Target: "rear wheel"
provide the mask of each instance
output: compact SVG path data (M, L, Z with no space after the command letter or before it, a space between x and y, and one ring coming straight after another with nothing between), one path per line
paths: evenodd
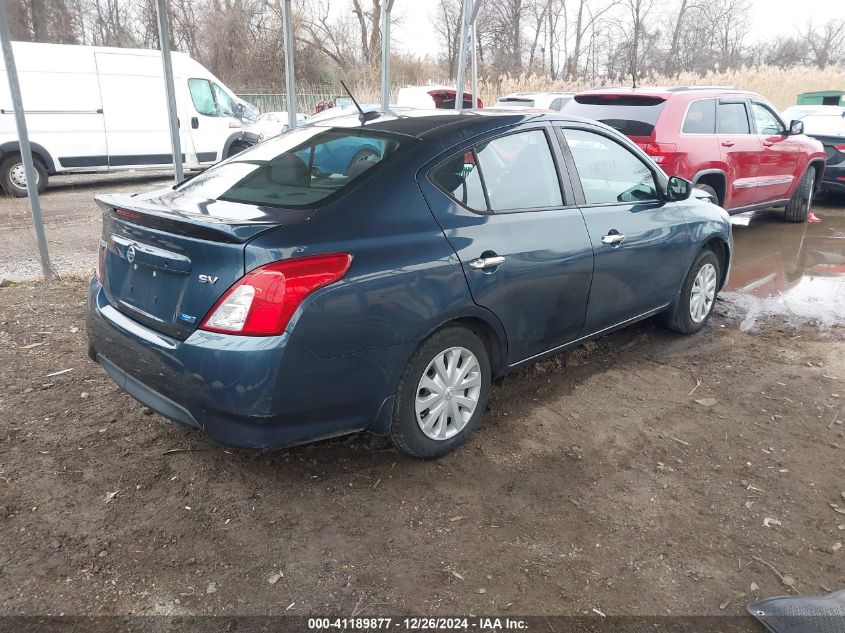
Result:
M479 337L470 330L460 326L448 326L431 335L412 356L403 374L396 392L390 438L394 445L404 452L418 458L429 459L443 456L462 444L478 424L487 404L491 380L490 360L484 344Z
M672 312L665 315L664 322L668 328L684 334L692 334L702 329L710 317L714 307L720 278L720 263L718 258L710 249L704 249L696 258L684 282L679 299Z
M789 222L805 222L811 209L815 185L815 170L812 166L807 169L790 201L786 204L784 219Z
M0 183L5 191L11 196L16 197L27 197L27 181L22 158L20 154L10 154L4 158L0 164ZM38 193L42 193L46 188L48 177L46 168L38 158L33 157L33 162L36 174L36 180Z

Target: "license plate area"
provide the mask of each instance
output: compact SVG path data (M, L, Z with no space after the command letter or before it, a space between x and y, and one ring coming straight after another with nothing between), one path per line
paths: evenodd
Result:
M133 316L162 325L173 325L181 303L191 267L189 259L184 255L117 235L112 235L113 252L108 259L108 280L110 292L117 300L117 307Z

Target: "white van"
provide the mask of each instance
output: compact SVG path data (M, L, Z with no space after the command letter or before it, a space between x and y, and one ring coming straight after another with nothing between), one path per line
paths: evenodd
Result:
M38 188L43 192L49 175L70 172L100 172L131 169L160 169L173 165L161 55L157 50L129 49L15 42L13 47L31 144L39 179ZM252 144L242 131L243 122L252 120L259 114L254 107L239 99L208 70L184 53L173 52L172 59L183 162L188 169L208 166ZM26 186L4 60L0 59L0 185L12 196L26 196Z

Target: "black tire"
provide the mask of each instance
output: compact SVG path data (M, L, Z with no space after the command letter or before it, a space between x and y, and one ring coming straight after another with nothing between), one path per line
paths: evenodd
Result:
M718 258L714 252L708 249L704 249L698 255L694 261L686 277L676 304L670 311L664 314L664 324L670 329L685 334L693 334L702 329L712 314L721 278L721 266ZM709 264L715 268L715 288L714 295L705 316L697 321L693 319L690 308L693 286L700 270Z
M246 143L240 142L235 142L230 145L227 154L224 158L228 158L232 156L236 155L252 146L252 145Z
M23 163L20 153L14 153L6 156L0 163L0 184L9 196L21 198L26 197L28 193L25 181L25 177L21 179ZM48 176L46 168L39 158L33 156L33 161L37 176L37 189L39 194L44 192L47 186Z
M392 425L389 436L394 446L409 455L423 459L430 459L442 457L465 442L467 438L477 426L485 410L489 396L491 380L489 355L483 342L473 331L461 326L453 325L442 328L427 338L414 353L400 379L394 401ZM454 436L441 440L433 439L424 433L417 419L416 400L418 394L424 394L426 389L418 389L424 373L438 356L455 347L463 348L473 354L477 361L480 378L480 387L474 411L465 425ZM468 390L462 395L468 395Z
M794 222L798 223L805 222L811 209L812 201L815 185L816 171L811 165L803 176L797 187L795 192L785 208L784 219L789 222Z
M720 204L719 197L715 189L709 185L705 184L696 184L695 187L707 193L712 203L718 205Z

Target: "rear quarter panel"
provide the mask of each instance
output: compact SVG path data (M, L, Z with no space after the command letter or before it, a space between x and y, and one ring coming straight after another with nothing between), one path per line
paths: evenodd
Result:
M331 205L318 210L311 221L269 232L248 244L246 251L246 270L283 258L333 252L350 252L353 256L352 266L344 279L311 295L292 318L288 330L319 356L330 357L419 341L445 321L464 316L477 316L496 326L496 318L473 303L458 259L430 212L414 179L415 168L406 160L387 165L376 174L364 176L359 186Z

